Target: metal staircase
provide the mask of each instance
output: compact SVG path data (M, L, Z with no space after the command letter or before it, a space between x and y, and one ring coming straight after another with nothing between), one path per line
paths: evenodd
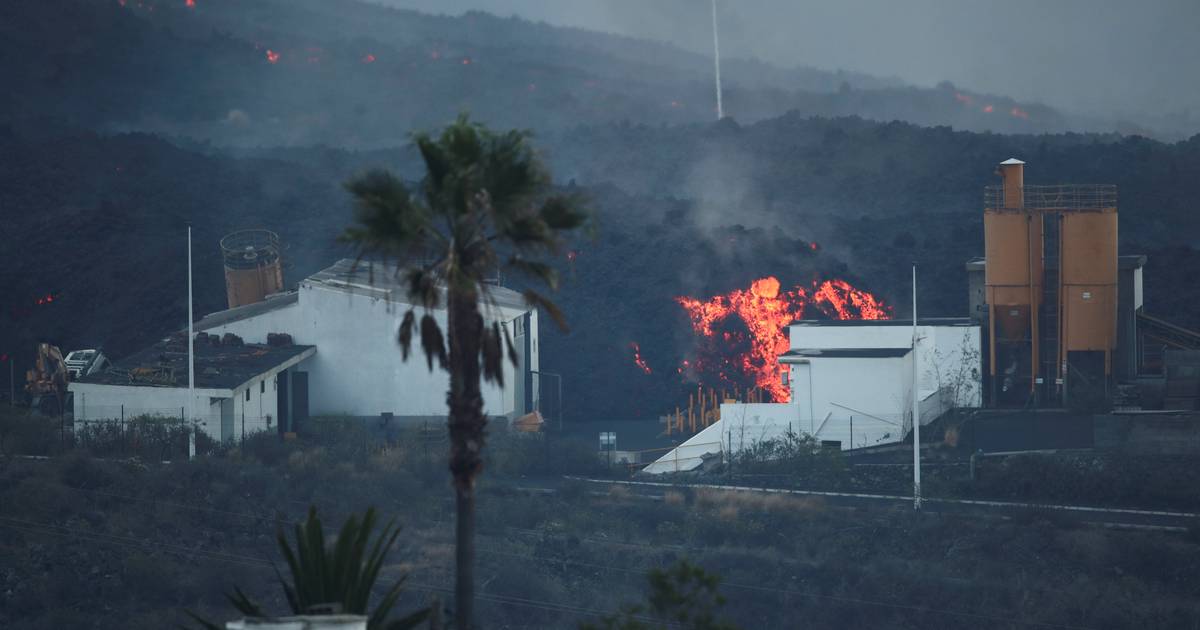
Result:
M1042 298L1039 321L1039 375L1044 380L1039 393L1042 404L1058 402L1062 388L1058 383L1060 359L1059 355L1060 345L1059 337L1060 325L1060 299L1059 292L1061 268L1060 236L1061 230L1061 217L1059 213L1052 212L1043 214L1043 261Z

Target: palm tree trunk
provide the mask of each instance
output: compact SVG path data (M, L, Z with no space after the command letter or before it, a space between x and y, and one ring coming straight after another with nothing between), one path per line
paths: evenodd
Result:
M449 465L452 473L456 497L456 528L455 627L460 630L469 630L473 625L474 597L474 544L475 522L474 482L482 466L482 451L486 421L482 411L480 350L483 326L475 290L451 287L448 298L450 391L448 397L451 452Z

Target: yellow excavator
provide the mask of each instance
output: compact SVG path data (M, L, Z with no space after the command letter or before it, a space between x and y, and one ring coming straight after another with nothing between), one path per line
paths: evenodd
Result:
M69 376L66 363L59 348L48 343L39 343L34 368L27 371L25 389L29 396L31 409L54 415L60 415L65 411L64 405L68 388Z

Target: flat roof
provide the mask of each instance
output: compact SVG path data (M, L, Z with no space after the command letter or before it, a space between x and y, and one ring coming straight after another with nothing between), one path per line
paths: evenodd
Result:
M195 364L196 370L195 387L206 389L234 389L260 375L283 365L297 363L316 352L316 347L304 345L272 346L255 344L213 346L210 342L197 341L194 345ZM106 371L80 378L75 382L93 384L155 387L186 387L188 383L188 359L186 337L172 337L116 362ZM131 375L131 371L141 368L156 372L161 376L140 378Z
M298 291L290 291L283 293L275 294L267 297L264 301L248 304L206 315L193 325L196 330L204 330L256 316L268 312L280 309L298 303Z
M886 320L798 320L793 322L788 326L819 327L857 327L880 326L912 326L912 319L888 319ZM964 317L931 317L929 318L918 318L917 325L922 326L978 326L971 319Z
M906 356L911 352L911 348L856 348L834 349L801 349L791 350L779 356L781 359L788 358L896 358Z
M403 268L395 265L365 260L357 261L353 259L345 258L307 278L304 282L340 291L352 293L384 293L389 300L409 304L408 287L400 275ZM530 309L523 295L517 291L498 285L490 285L488 291L491 301L500 307L526 310Z

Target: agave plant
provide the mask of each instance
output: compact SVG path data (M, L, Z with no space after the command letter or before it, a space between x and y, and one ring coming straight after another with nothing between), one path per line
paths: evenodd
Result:
M276 534L278 546L289 568L290 581L277 571L277 575L293 615L340 614L368 615L368 629L373 630L403 630L415 627L429 617L431 609L425 608L398 619L388 619L401 593L406 576L402 577L384 593L372 612L367 613L373 589L386 558L394 545L400 530L394 519L386 524L372 543L371 536L378 520L374 508L368 509L361 521L354 514L346 521L333 544L327 543L322 524L314 507L310 507L306 521L294 525L295 545L294 549L281 527ZM237 586L228 597L233 606L246 617L265 617L269 615ZM220 630L221 626L204 620L189 612L193 619L209 630Z

